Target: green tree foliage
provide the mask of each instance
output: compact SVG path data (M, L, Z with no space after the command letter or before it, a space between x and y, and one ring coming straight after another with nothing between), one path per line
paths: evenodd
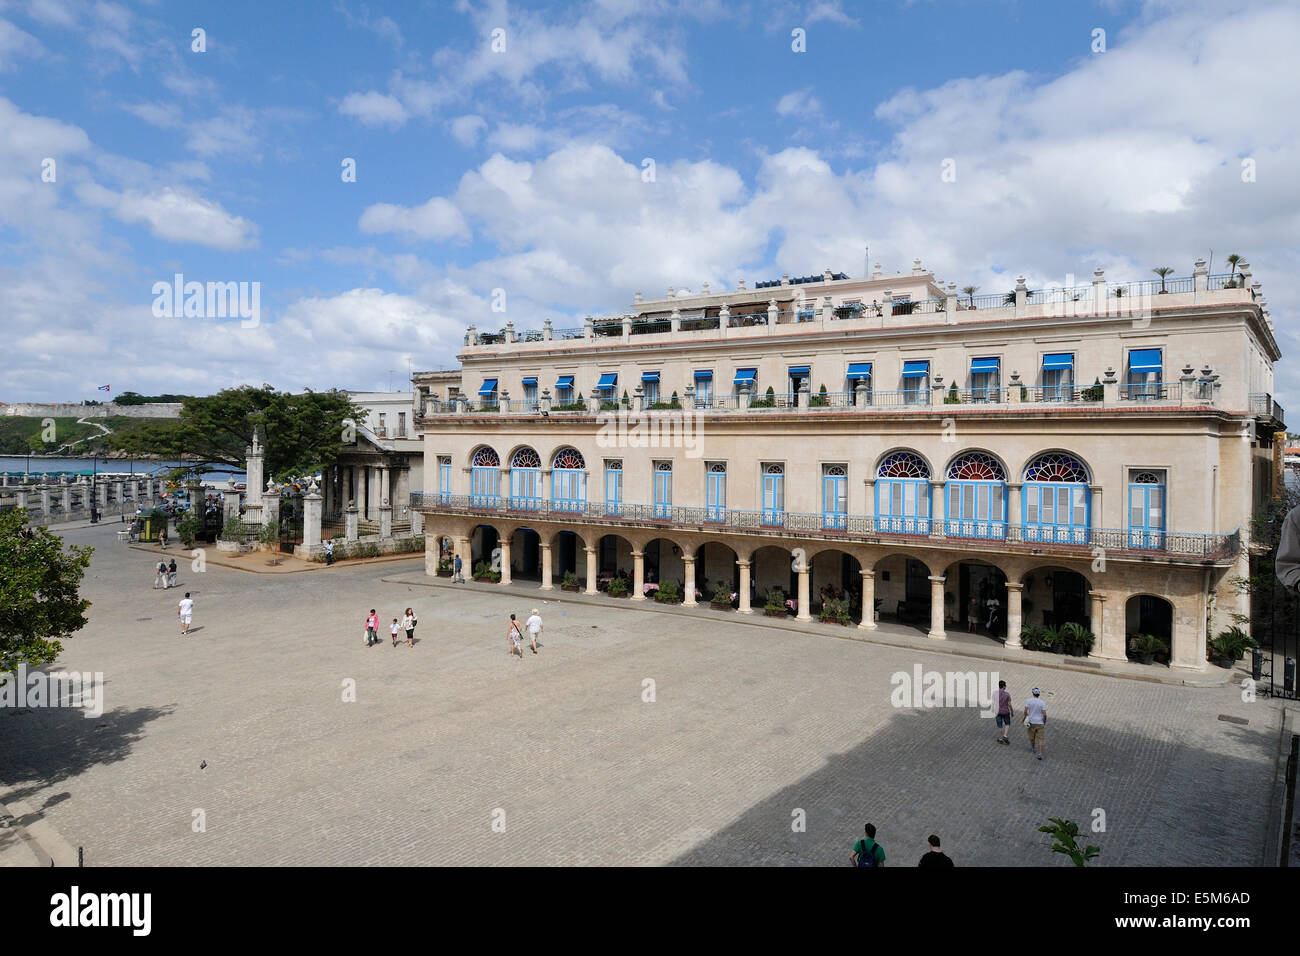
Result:
M1077 842L1079 827L1075 822L1061 818L1049 818L1050 824L1038 827L1039 832L1049 833L1053 839L1052 852L1068 855L1075 866L1083 867L1087 862L1096 858L1101 852L1100 848L1094 845L1080 847Z
M26 510L10 509L0 513L0 675L13 672L23 663L33 668L57 661L62 649L61 641L86 625L85 612L91 603L79 595L79 587L94 548L73 546L65 550L61 538L42 527L25 532Z
M365 414L346 394L336 390L290 394L265 385L225 389L211 396L186 398L179 419L147 425L131 436L129 450L138 454L151 453L166 457L196 456L198 465L242 465L255 428L259 431L266 455L266 475L276 477L310 472L335 462L344 444L345 422L362 422Z

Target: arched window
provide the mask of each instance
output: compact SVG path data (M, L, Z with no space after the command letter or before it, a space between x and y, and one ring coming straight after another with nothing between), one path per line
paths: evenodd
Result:
M661 460L655 462L653 476L654 507L653 514L655 518L666 519L672 517L673 497L673 469L671 460Z
M499 503L499 492L500 460L495 450L487 446L481 446L473 454L471 460L471 505L475 507L497 507Z
M947 469L947 482L945 486L945 534L952 537L1005 539L1007 511L1006 473L1001 463L990 455L980 452L966 452L954 458Z
M847 467L842 464L823 464L823 528L842 530L847 529Z
M712 522L723 522L726 518L726 495L727 467L725 462L709 462L706 466L706 520Z
M1137 470L1130 473L1128 499L1129 547L1151 550L1162 550L1165 546L1166 510L1165 472L1154 470Z
M763 495L763 503L762 524L767 525L784 526L784 466L780 463L764 463L762 467Z
M524 446L515 451L511 459L510 484L511 482L510 503L511 508L523 510L537 510L541 508L542 489L540 456L532 447Z
M575 512L585 510L585 461L581 453L571 447L563 447L553 455L552 484L552 505L556 510Z
M1047 452L1034 457L1025 468L1022 490L1022 520L1025 540L1080 544L1088 544L1089 538L1091 497L1088 468L1075 456L1062 452Z
M621 515L623 508L623 461L619 459L605 459L605 491L606 513L612 515Z
M885 456L878 465L875 486L875 514L876 530L888 533L929 535L930 531L931 507L930 484L930 470L927 462L916 453L905 451L896 451Z

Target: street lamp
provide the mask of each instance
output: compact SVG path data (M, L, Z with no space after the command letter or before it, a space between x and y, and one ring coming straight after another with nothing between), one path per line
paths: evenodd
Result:
M97 458L92 456L92 472L91 495L90 520L92 524L97 523L99 519L99 515L97 505L96 484L97 476Z

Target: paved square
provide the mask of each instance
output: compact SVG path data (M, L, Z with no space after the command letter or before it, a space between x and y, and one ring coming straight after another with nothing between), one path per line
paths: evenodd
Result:
M914 866L932 831L961 865L1063 865L1036 828L1052 815L1087 823L1104 810L1101 864L1260 865L1281 712L1273 702L1243 703L1237 688L1190 689L1027 666L1002 667L1018 711L1032 684L1042 685L1050 709L1045 761L1033 760L1017 723L1010 747L995 745L993 724L972 709L895 709L890 702L894 672L992 669L990 662L636 609L625 602L605 608L548 598L381 581L420 576L419 559L266 576L213 566L199 575L182 562L178 590L153 590L150 555L113 541L113 527L66 531L67 540L98 547L83 592L94 602L88 627L65 645L64 668L105 673L107 706L99 720L68 710L0 711L0 796L35 808L72 846L84 845L88 864L843 864L865 821L875 822L891 864ZM510 610L523 617L540 606L546 627L541 654L509 659L505 622ZM420 619L415 649L389 644L386 625L410 604ZM189 589L197 601L192 638L180 637L175 603ZM376 607L386 630L379 647L363 647L363 618ZM355 680L356 702L343 702L344 681ZM655 702L642 701L644 680L654 680ZM196 810L204 811L206 832L191 830ZM806 817L806 832L793 832L798 810Z

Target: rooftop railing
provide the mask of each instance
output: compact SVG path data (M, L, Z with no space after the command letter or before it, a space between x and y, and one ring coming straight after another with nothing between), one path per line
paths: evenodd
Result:
M925 517L897 518L841 513L805 513L771 509L757 510L567 499L513 498L507 496L412 493L411 507L432 512L548 516L565 521L581 520L599 524L648 525L686 529L772 533L793 533L848 539L919 539L928 543L983 544L987 547L1024 546L1032 551L1071 552L1090 558L1095 547L1105 548L1109 558L1131 552L1134 557L1159 555L1219 562L1231 560L1240 551L1240 535L1152 531L1148 529L1119 529L968 522Z

